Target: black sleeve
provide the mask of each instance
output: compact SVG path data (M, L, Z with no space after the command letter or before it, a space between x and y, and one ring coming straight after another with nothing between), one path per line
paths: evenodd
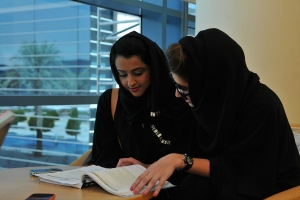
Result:
M243 194L249 198L258 197L265 198L273 194L290 188L299 185L299 180L300 158L294 138L283 107L278 97L272 91L262 85L259 90L249 100L242 117L236 125L236 129L232 129L235 133L230 144L220 155L210 157L210 177L215 189L224 195L228 194L232 197L234 192L238 195Z
M112 90L110 89L102 94L98 100L97 109L95 120L94 135L93 141L92 156L91 160L89 164L101 165L100 166L109 168L116 167L116 166L121 154L121 149L118 140L117 134L114 129L114 124L111 113L111 94Z

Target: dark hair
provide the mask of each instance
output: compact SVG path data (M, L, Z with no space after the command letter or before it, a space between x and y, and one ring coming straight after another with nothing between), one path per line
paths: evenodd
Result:
M178 43L172 43L174 44L169 45L166 51L166 55L168 60L169 68L171 72L176 74L182 78L187 82L188 82L188 76L186 62L186 57L183 50L181 45Z
M133 56L138 56L147 66L151 68L150 65L150 54L148 49L144 43L141 39L135 36L127 36L122 38L121 38L112 46L110 56L111 61L115 62L116 57L119 55L123 56L126 58L130 58Z

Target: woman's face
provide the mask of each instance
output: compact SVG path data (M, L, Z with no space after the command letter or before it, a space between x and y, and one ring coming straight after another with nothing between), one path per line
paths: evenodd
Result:
M186 98L184 98L187 103L188 103L190 107L194 107L194 106L191 100L189 94L188 96L189 90L188 83L181 78L181 77L176 74L172 73L172 75L173 79L176 84L175 96L178 98L182 97L181 93L186 94ZM179 94L179 90L180 92Z
M146 89L149 87L150 83L150 70L148 66L143 62L141 60L138 56L133 56L130 58L126 58L122 56L118 55L116 58L115 63L119 76L120 81L124 88L126 88L133 96L138 97L142 96Z

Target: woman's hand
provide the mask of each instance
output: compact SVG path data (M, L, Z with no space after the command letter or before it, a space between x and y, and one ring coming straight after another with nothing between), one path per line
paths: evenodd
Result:
M139 164L145 167L146 169L149 165L143 163L131 157L128 158L123 158L119 159L119 162L117 163L117 167L126 166L137 164Z
M160 191L164 184L167 179L173 174L174 170L178 168L183 168L184 164L182 157L184 157L180 154L169 154L161 158L156 162L149 166L146 171L141 174L132 185L130 189L130 190L134 191L134 194L138 194L143 188L145 185L146 187L142 194L143 196L147 195L147 194L155 184L157 181L158 183L157 187L152 195L156 197Z

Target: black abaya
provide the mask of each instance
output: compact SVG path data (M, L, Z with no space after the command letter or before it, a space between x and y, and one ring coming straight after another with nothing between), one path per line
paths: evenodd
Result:
M275 193L300 185L300 159L292 131L280 99L270 88L260 82L258 75L248 70L242 48L226 34L217 29L209 29L200 31L196 37L185 36L179 42L182 46L186 56L189 81L189 90L191 100L195 106L192 110L198 123L196 131L198 144L194 151L194 156L210 159L210 178L198 182L185 180L179 188L177 197L181 194L187 199L194 197L203 198L202 194L207 196L207 192L202 193L202 188L210 188L212 198L219 199L263 199ZM195 178L187 177L187 179L194 180Z
M174 94L175 88L168 75L168 70L166 58L162 50L153 42L142 35L135 32L131 32L118 40L121 41L124 39L130 39L129 46L137 40L141 40L149 51L149 56L150 64L147 63L150 70L150 85L141 97L135 97L121 84L115 64L115 59L117 50L115 45L112 47L110 59L111 68L116 81L120 85L116 110L113 121L111 113L111 90L105 91L100 97L98 102L94 132L92 159L89 163L103 166L104 167L116 167L117 163L120 158L132 157L146 164L150 164L156 161L163 156L173 152L180 153L184 153L189 152L190 129L192 121L196 121L195 120L189 107L182 98L176 98ZM152 125L161 133L164 140L170 141L170 144L164 144L152 130ZM170 181L176 184L179 179L184 175L176 172ZM160 114L154 117L149 114L155 112ZM121 146L120 145L118 140L120 140Z

